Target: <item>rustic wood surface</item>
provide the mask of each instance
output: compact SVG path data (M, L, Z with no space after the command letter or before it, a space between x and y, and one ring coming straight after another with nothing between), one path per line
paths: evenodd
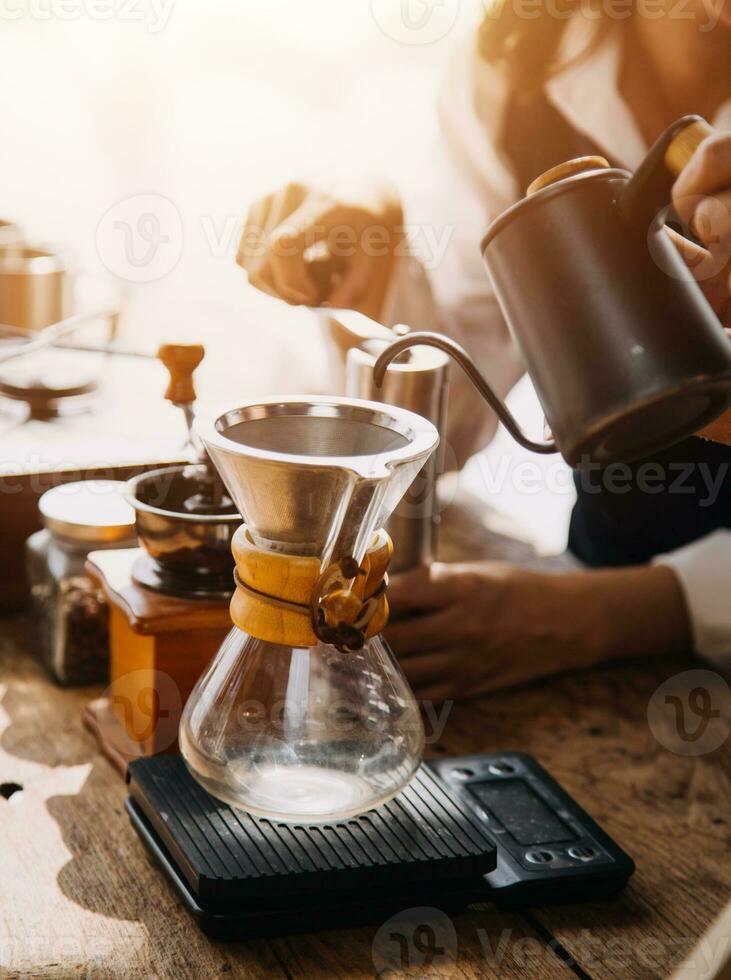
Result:
M456 962L380 973L388 976L533 977L667 977L731 897L729 846L731 755L728 745L699 758L682 758L661 748L647 725L647 702L661 681L693 665L678 660L645 665L630 664L562 679L452 707L443 736L430 747L438 755L478 751L517 750L533 753L637 861L638 871L620 898L591 905L535 909L527 914L501 913L489 907L456 918ZM373 977L383 970L375 927L233 944L212 943L196 929L143 849L123 810L125 786L80 723L83 707L100 689L63 690L53 685L25 651L24 623L20 618L0 621L0 831L2 835L3 899L0 905L0 977L189 977L298 978ZM5 799L8 783L17 783L24 789Z

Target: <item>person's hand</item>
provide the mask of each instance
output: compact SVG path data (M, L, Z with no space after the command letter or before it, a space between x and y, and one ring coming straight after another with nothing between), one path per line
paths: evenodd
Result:
M474 697L499 688L525 683L566 669L590 666L614 657L690 651L690 627L681 588L672 570L662 566L556 574L538 573L500 562L478 562L463 564L438 564L391 577L388 596L393 619L384 632L418 698L435 701Z
M575 625L560 595L563 578L535 573L501 562L479 562L460 564L441 564L391 577L388 595L392 618L385 634L418 697L428 700L476 696L496 688L514 685L575 665L592 662L583 645L577 650Z
M677 212L704 247L699 247L680 236L672 236L714 310L725 327L731 326L731 133L718 133L703 142L675 182L672 197Z
M685 261L699 283L710 304L731 337L731 226L731 134L715 134L702 143L689 163L679 176L673 188L673 202L678 213L705 248L700 247L673 232L673 238ZM727 412L698 433L705 438L731 445L731 412Z
M252 285L293 305L316 306L326 302L329 306L353 309L378 320L400 245L404 236L402 208L396 190L384 181L369 180L357 185L326 190L294 183L256 202L248 213L236 260L247 272ZM326 285L325 294L311 273L310 260L314 253L319 260L330 260L337 273Z

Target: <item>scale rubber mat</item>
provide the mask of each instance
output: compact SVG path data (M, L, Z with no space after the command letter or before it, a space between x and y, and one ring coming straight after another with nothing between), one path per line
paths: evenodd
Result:
M213 799L189 774L180 755L132 761L127 776L132 796L200 902L227 902L231 900L321 894L321 890L351 892L358 889L398 891L416 882L440 881L445 887L484 875L496 867L496 848L482 821L424 765L408 786L392 800L359 816L330 824L289 824L257 818Z

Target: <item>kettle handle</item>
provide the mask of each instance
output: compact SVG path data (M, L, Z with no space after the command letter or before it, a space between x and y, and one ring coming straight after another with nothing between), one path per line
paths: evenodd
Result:
M672 136L665 149L664 162L670 173L677 177L680 173L691 160L701 143L715 132L714 128L701 116L685 117L680 122L683 126L678 133L677 128L678 124L672 127L672 132L677 134Z
M618 201L620 209L626 220L635 225L644 233L652 222L659 220L670 202L670 193L673 181L692 158L701 142L714 133L714 129L699 115L688 115L676 121L658 138L639 167L623 189Z
M559 451L555 441L535 442L525 435L517 421L477 368L467 352L462 346L449 338L433 332L415 332L396 340L381 352L374 364L373 375L375 386L381 388L388 365L399 355L412 347L420 345L435 347L450 355L459 365L480 394L493 410L515 441L525 448L540 454L551 454Z

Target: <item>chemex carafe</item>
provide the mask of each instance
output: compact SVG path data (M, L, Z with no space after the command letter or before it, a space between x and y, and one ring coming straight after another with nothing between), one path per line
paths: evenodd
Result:
M421 761L424 737L420 712L407 682L380 633L387 621L386 571L392 547L383 525L440 440L436 428L417 414L382 404L354 399L301 396L269 399L231 410L210 423L197 419L195 427L245 522L232 540L237 584L230 608L234 627L186 703L180 727L180 748L191 774L215 797L260 816L283 821L322 822L346 818L388 800L408 782Z
M697 115L680 119L661 136L635 174L611 166L601 157L587 157L562 164L534 180L525 197L492 222L480 247L499 303L535 387L554 440L541 443L528 438L459 345L441 335L414 333L395 342L381 355L374 371L381 379L389 362L409 347L424 343L443 349L456 358L517 441L536 452L560 452L573 467L639 459L697 432L731 406L731 343L664 226L678 219L670 205L672 181L713 129Z

